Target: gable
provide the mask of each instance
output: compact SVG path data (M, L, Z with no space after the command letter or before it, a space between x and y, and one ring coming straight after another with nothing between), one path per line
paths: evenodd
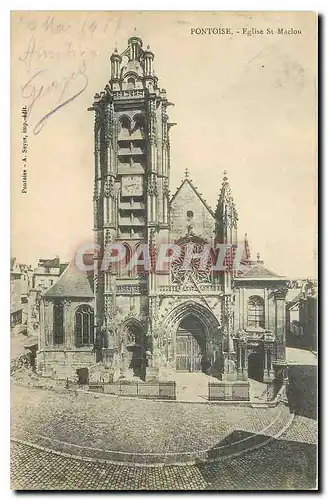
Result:
M182 237L192 230L193 234L202 238L208 241L212 241L214 238L214 231L215 227L214 214L197 192L190 182L185 180L180 187L172 199L170 206L170 217L171 223L170 230L171 240L174 241Z

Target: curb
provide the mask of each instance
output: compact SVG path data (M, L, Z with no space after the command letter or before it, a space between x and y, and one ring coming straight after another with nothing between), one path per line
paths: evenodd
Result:
M23 387L27 389L32 389L50 391L62 394L70 393L79 394L85 394L96 398L101 397L131 400L149 401L161 403L168 403L197 404L202 404L228 406L250 407L259 408L274 408L279 404L280 400L279 394L281 390L280 389L274 400L270 401L258 400L241 400L211 401L207 400L201 401L163 399L121 395L99 392L93 392L88 390L80 389L53 388L28 386L17 384L19 387Z

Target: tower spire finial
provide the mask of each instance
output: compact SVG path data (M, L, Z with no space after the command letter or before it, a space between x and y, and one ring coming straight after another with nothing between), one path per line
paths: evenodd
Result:
M186 166L185 173L185 179L188 179L189 177L189 171L187 167Z
M244 240L244 253L245 259L248 263L251 260L251 256L247 233L245 233Z

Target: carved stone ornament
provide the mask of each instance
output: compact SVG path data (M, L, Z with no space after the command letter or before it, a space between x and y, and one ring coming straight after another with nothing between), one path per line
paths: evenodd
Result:
M44 307L46 309L48 309L51 304L52 306L52 301L49 299L43 299Z
M164 179L163 193L165 197L169 197L170 195L169 186L169 182L167 178Z
M157 185L157 180L156 176L151 174L149 177L148 182L148 192L150 196L157 196L158 192Z
M112 239L110 231L107 229L106 228L105 235L105 244L107 245L111 243L112 241Z
M124 322L129 319L133 319L137 320L140 324L141 326L145 326L147 324L148 318L144 313L138 313L135 311L131 311L129 314L124 317Z
M105 188L104 193L106 198L114 198L115 196L115 185L114 180L112 177L108 177L105 182Z
M69 308L72 302L72 300L71 299L65 298L63 301L63 305L65 308Z

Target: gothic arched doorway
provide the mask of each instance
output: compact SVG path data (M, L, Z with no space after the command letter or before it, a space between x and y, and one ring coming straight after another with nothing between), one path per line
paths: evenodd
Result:
M254 349L249 353L248 358L248 377L257 381L262 382L263 380L263 353L261 349L257 348L258 349Z
M176 371L200 372L206 370L206 342L204 328L200 321L196 317L189 313L180 323L176 335Z
M139 377L143 379L145 377L146 369L146 355L145 336L142 328L140 324L136 322L132 322L125 325L124 331L125 330L124 340L125 346L125 358L124 362L125 366L128 370L131 370L134 376Z
M202 304L195 300L187 300L181 302L169 312L162 325L163 334L168 340L168 348L166 353L167 357L170 361L170 367L179 371L197 371L212 374L217 377L221 377L222 369L222 334L220 322L209 307Z

